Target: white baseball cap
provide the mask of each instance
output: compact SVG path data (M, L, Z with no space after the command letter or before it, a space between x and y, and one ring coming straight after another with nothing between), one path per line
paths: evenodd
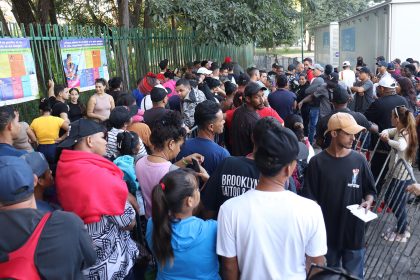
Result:
M385 75L387 76L382 77L377 85L380 86L388 88L396 88L396 83L395 79L394 79L389 75Z
M197 70L197 74L200 74L209 75L213 73L212 71L207 69L208 68L202 67L201 67Z
M343 66L351 66L350 62L348 61L344 61L343 64Z

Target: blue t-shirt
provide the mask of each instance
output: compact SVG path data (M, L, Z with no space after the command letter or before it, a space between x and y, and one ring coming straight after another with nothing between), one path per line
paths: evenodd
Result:
M269 104L280 116L284 121L289 115L293 114L293 107L295 100L296 102L296 97L295 93L292 92L284 89L281 89L269 94L268 99Z
M0 156L14 156L19 157L27 153L27 151L23 150L19 150L8 144L4 143L0 143Z
M180 152L177 157L178 161L179 160L194 153L198 153L204 156L203 166L210 176L217 167L225 158L230 156L229 152L224 148L220 146L213 141L206 139L197 137L195 138L187 140L182 147Z
M141 103L145 95L141 92L139 92L141 91L137 88L132 91L132 94L136 100L136 104L139 108L141 107Z
M162 267L158 261L158 267L157 280L168 279L207 279L211 280L216 279L221 279L218 273L219 269L218 258L216 252L216 244L217 222L213 220L209 220L205 221L196 217L192 216L172 223L172 236L171 243L174 254L173 266L168 262ZM153 230L153 222L151 218L148 221L146 232L146 238L149 248L153 248L152 236Z

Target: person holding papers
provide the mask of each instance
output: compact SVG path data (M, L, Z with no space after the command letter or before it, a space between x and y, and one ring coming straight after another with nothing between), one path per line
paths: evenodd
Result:
M326 225L328 251L326 257L328 267L343 267L349 273L363 279L363 263L365 251L365 223L354 215L347 207L356 204L368 210L371 206L376 194L375 183L366 159L359 153L351 149L355 136L365 128L358 125L354 118L348 113L336 113L328 120L328 128L325 134L329 133L331 137L331 143L328 148L312 158L306 170L303 189L303 195L316 201L321 207Z

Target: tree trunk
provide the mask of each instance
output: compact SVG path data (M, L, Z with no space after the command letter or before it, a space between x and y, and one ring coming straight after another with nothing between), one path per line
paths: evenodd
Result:
M143 27L146 28L152 28L153 26L150 15L150 9L149 4L147 0L145 0L144 17L144 22Z
M39 0L38 4L37 11L38 22L42 25L44 25L50 22L50 20L49 15L50 17L51 2L53 2L54 1L44 0Z
M55 3L55 1L51 1L51 6L49 12L50 20L51 24L58 24L56 8Z
M118 10L119 26L122 27L129 28L129 24L130 20L129 15L129 11L128 0L118 0Z
M140 18L143 1L141 0L135 0L133 6L133 10L132 17L130 21L131 27L139 27L140 23Z
M25 26L26 29L30 23L35 23L36 21L35 17L30 5L29 0L11 0L13 6L13 10L12 10L18 23L26 25Z
M9 30L8 27L6 19L5 19L3 11L0 8L0 18L2 25L2 29L3 35L8 36L10 36L11 35Z

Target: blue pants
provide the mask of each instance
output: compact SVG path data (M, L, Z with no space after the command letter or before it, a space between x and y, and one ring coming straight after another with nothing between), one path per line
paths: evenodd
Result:
M363 267L365 252L365 248L357 250L340 250L329 248L326 256L327 262L327 267L338 268L344 268L348 273L361 279L363 279Z
M53 175L55 175L56 165L56 154L57 144L39 144L37 150L43 154L44 154L45 157L49 164L49 166L53 173Z
M311 144L314 142L315 134L320 111L320 108L318 107L311 107L309 113L309 135L308 137Z
M407 212L406 207L407 203L408 195L405 191L408 186L413 182L410 180L401 181L403 180L392 179L392 180L385 194L385 200L389 207L391 208L397 219L397 233L402 234L406 231L407 225Z

